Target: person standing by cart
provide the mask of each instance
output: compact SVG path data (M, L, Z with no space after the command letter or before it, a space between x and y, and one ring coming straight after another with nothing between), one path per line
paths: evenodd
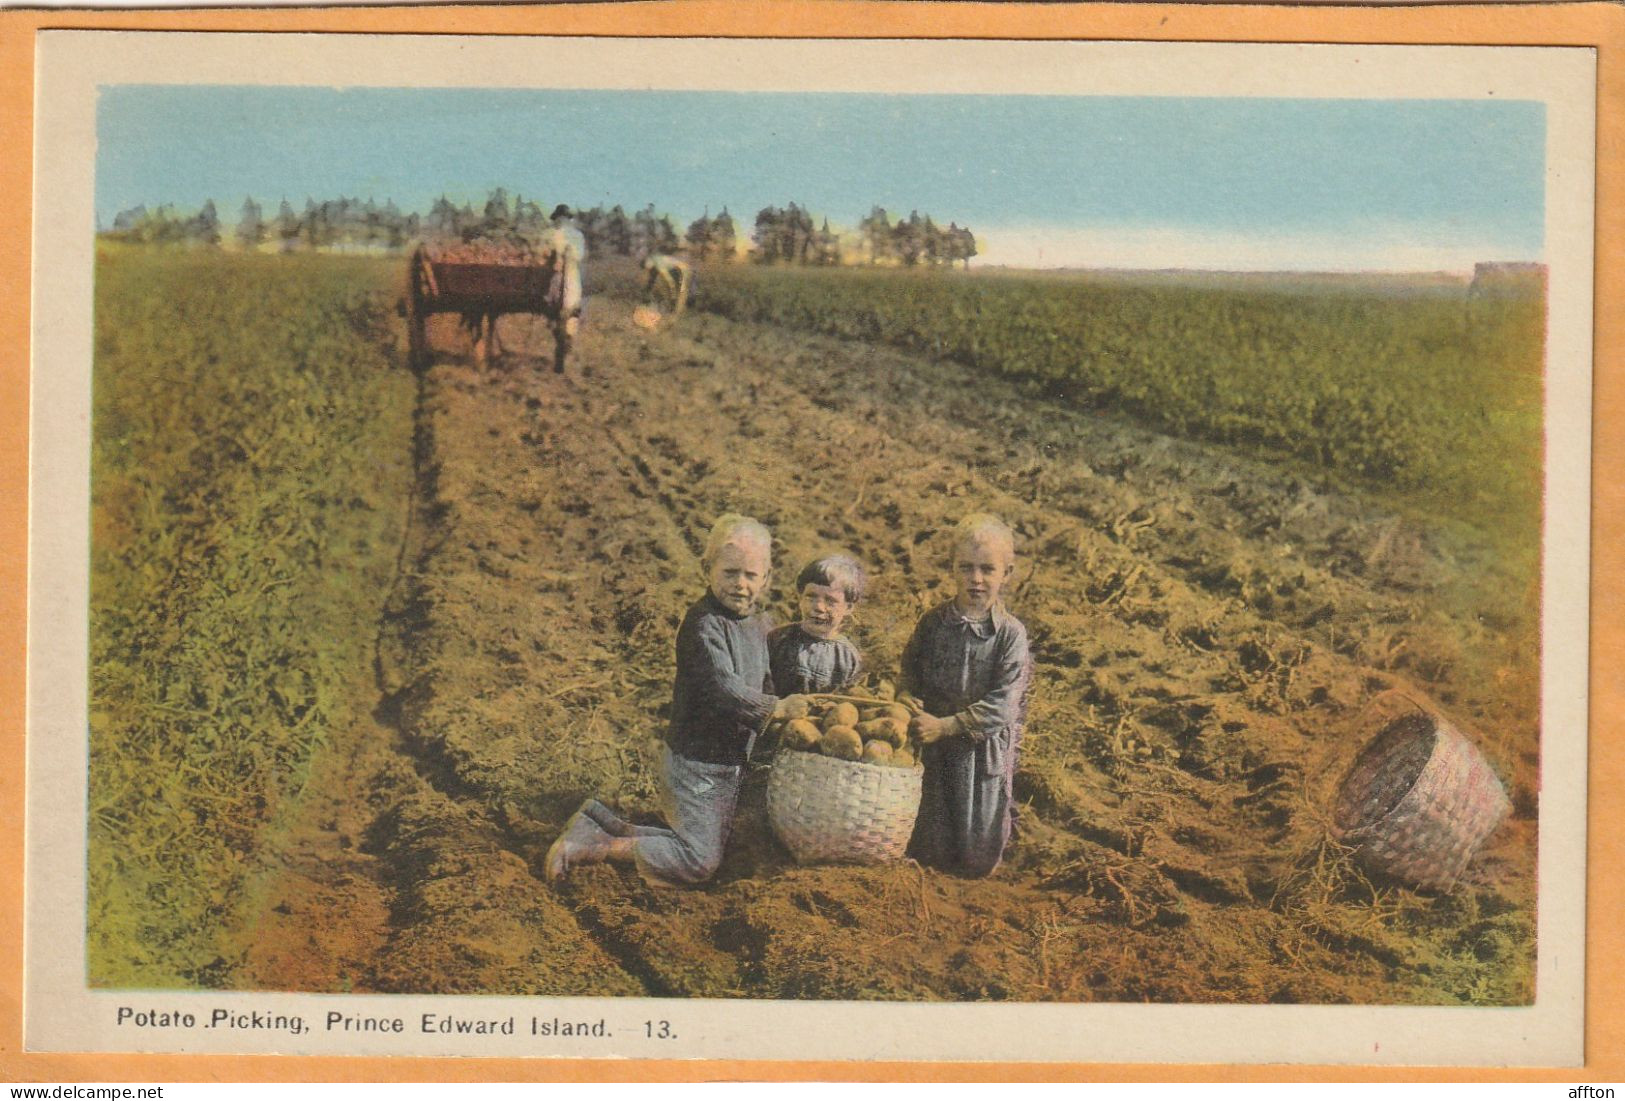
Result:
M575 222L570 207L562 203L551 212L551 226L544 238L544 246L550 257L550 273L547 297L549 309L559 319L556 328L555 372L562 373L568 352L579 330L583 298L581 269L588 252L585 236Z

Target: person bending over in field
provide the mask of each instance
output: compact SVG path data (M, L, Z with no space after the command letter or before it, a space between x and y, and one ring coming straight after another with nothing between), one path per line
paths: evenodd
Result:
M776 629L768 637L772 682L777 691L797 694L839 692L856 682L863 668L859 651L840 631L863 594L867 580L861 565L853 558L843 555L831 555L814 560L803 568L796 579L801 621Z
M632 863L649 883L659 886L698 884L710 878L720 866L746 766L759 733L769 721L803 706L800 696L779 697L769 692L768 618L756 608L766 590L771 566L771 538L766 528L754 519L730 514L719 519L711 531L701 562L710 590L689 609L678 630L670 725L662 753L668 828L629 825L600 801L588 798L547 853L544 873L554 881L576 866L605 860Z
M1031 673L1027 636L1023 624L1007 611L1000 597L1014 570L1014 536L997 517L979 513L966 518L956 527L953 566L957 592L952 599L924 614L902 654L901 687L918 699L924 710L911 721L911 730L922 746L922 800L908 853L924 864L973 876L988 876L999 864L1014 827L1013 783Z
M642 267L648 274L644 295L655 305L663 305L668 299L671 304L671 314L673 318L680 316L685 309L692 282L692 270L688 263L676 257L664 254L654 254L646 257L642 262Z

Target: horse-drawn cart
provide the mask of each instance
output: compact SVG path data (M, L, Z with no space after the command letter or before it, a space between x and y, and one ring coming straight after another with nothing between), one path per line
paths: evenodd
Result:
M579 321L580 303L579 261L569 249L542 250L524 242L479 240L468 242L425 242L414 249L410 257L405 305L411 361L415 370L427 365L427 317L440 313L458 313L473 334L477 358L484 362L496 337L495 319L506 313L531 313L546 317L555 339L554 370L562 372Z

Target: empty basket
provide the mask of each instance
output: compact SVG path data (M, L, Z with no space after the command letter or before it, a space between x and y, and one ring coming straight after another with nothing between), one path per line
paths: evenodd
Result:
M1361 750L1341 785L1333 819L1343 841L1357 847L1357 856L1367 867L1424 889L1446 892L1452 887L1472 857L1511 809L1503 786L1475 745L1441 717L1417 712L1391 721Z
M921 798L922 770L852 762L813 753L785 749L777 754L768 783L767 810L772 830L799 863L840 862L874 864L902 860L914 826Z

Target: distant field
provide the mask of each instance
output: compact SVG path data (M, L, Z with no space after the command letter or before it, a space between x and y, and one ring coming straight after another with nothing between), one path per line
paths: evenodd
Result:
M1516 515L1525 529L1538 518L1544 302L1536 283L1517 293L1474 301L1465 281L1433 276L1312 276L1137 273L910 272L893 269L797 270L734 265L707 267L699 282L697 305L734 319L763 321L926 352L1008 375L1038 380L1067 402L1122 410L1175 434L1291 455L1339 476L1396 493L1486 527Z

